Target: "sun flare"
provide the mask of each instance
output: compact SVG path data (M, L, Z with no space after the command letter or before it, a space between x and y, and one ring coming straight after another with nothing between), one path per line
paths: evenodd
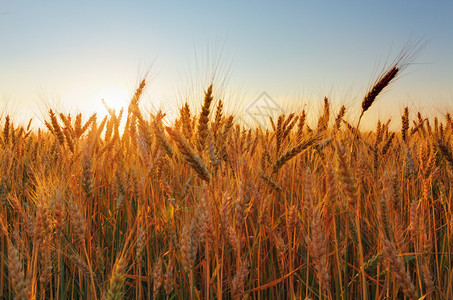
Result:
M106 106L110 109L114 110L118 113L121 109L127 107L129 103L130 99L129 92L125 88L114 86L109 86L100 91L97 98L105 102ZM106 114L106 109L101 101L100 106L100 112Z

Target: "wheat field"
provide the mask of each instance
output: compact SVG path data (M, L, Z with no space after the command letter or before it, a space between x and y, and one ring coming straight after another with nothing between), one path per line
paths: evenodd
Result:
M180 109L179 117L169 124L164 113L144 114L139 107L141 94L146 87L146 80L141 82L127 110L117 113L111 110L106 118L64 114L50 110L42 128L32 130L29 126L15 126L7 114L1 119L3 130L0 140L0 299L371 299L451 299L453 295L453 243L452 198L453 162L452 145L453 121L449 113L430 120L421 113L403 111L399 131L390 131L388 122L378 121L373 131L361 131L359 125L363 115L399 71L399 65L394 65L377 80L362 102L362 112L358 124L351 124L345 106L333 113L329 100L325 97L322 112L314 124L308 124L305 110L273 118L268 129L244 127L233 116L225 113L221 99L213 99L213 86L207 87L204 95L200 95L201 112L195 114L187 104ZM120 129L120 122L126 122L124 131Z

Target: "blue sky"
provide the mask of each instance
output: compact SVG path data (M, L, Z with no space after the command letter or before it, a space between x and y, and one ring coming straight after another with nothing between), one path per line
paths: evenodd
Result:
M368 120L394 118L398 124L398 116L404 106L432 114L451 107L453 96L453 1L226 1L222 2L182 1L0 1L0 108L16 115L17 119L32 117L46 109L43 103L74 111L106 113L100 100L103 96L109 105L116 107L127 103L140 78L148 71L150 84L143 102L171 112L188 99L196 106L201 100L200 91L209 83L215 62L220 62L214 88L227 104L238 113L265 91L284 108L293 109L308 108L315 116L323 98L328 95L335 107L347 104L350 120L355 119L363 96L386 62L391 62L407 41L423 38L428 42L414 62L370 110Z

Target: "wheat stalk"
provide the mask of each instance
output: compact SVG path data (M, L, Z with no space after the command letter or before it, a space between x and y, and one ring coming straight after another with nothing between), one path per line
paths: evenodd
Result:
M211 176L207 168L202 161L198 155L196 155L192 149L179 133L175 131L170 127L166 127L166 129L169 134L176 143L179 150L183 157L190 166L194 169L201 179L205 180L206 182L210 181Z

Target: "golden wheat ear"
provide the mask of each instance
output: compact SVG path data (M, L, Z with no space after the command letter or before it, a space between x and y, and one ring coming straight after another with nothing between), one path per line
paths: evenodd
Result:
M210 110L210 106L213 99L212 92L212 85L210 85L205 93L205 96L203 105L201 113L198 120L197 133L197 148L200 154L204 151L206 144L206 140L208 133L209 118Z
M399 283L402 290L406 296L410 299L418 299L418 294L416 289L407 271L395 247L394 243L384 238L382 240L384 257L386 258L392 271L392 272Z
M405 44L400 52L396 58L379 76L372 86L368 91L365 96L361 104L362 108L358 123L356 128L358 129L362 118L364 113L369 109L379 96L401 73L405 69L411 64L419 54L426 44L425 40L419 40L415 41L409 41Z
M206 166L198 155L196 155L194 151L184 139L179 132L173 130L169 127L165 127L167 132L175 142L181 154L186 162L193 168L200 178L208 182L210 181L211 175L208 170Z
M18 250L14 246L11 241L8 241L7 248L8 246L8 257L7 264L9 268L11 286L16 296L15 299L27 299L28 294L27 285L24 272L22 263L20 260L20 256Z

